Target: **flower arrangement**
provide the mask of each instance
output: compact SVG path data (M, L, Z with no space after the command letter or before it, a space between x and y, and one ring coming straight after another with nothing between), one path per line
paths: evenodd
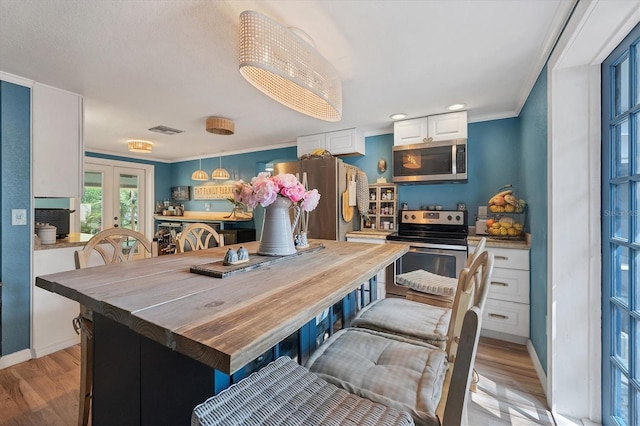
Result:
M316 208L320 199L320 195L317 189L307 190L293 174L281 173L275 176L271 176L269 172L261 172L248 183L241 180L237 181L233 189L233 193L235 201L251 208L255 208L259 204L265 207L273 203L278 196L286 197L294 204L299 205L302 210L306 212L310 212Z

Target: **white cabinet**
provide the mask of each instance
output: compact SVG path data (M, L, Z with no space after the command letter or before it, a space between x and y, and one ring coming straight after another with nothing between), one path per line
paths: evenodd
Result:
M434 141L457 139L466 139L468 134L467 129L467 111L461 111L459 112L442 114L394 122L394 145L403 145L420 143L425 142L430 138Z
M461 111L459 112L436 115L427 117L428 125L428 136L432 138L435 141L457 139L466 139L468 134L467 129L467 111Z
M83 178L83 100L81 96L45 85L34 83L32 92L33 158L33 196L38 197L78 197L82 196Z
M530 324L530 305L529 294L530 290L529 263L529 249L514 249L487 247L487 250L494 254L494 267L491 279L487 302L483 313L482 326L482 335L523 344L528 340ZM470 246L468 251L473 252L476 247Z
M35 286L35 277L48 274L66 271L75 269L74 258L74 252L83 247L70 247L68 248L34 250L34 259L33 272L34 280L32 302L32 340L31 345L33 357L38 358L79 343L79 337L75 332L72 325L72 320L79 314L79 306L77 302Z
M300 136L297 140L297 153L298 157L309 153L318 148L325 149L333 155L365 155L365 143L364 138L355 128L349 129L319 134Z

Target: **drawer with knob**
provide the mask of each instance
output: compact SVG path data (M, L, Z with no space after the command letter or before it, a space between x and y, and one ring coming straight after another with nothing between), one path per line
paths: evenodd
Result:
M509 302L492 299L488 299L483 313L482 326L482 330L489 330L500 333L504 333L517 336L529 337L529 305L519 303Z
M516 269L494 268L491 279L488 296L489 298L515 302L529 304L529 271L525 270Z

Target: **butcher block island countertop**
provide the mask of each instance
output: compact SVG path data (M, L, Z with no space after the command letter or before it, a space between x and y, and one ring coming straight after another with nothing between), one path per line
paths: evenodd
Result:
M233 373L302 327L313 318L340 300L405 253L406 245L378 245L320 240L314 240L310 243L321 243L325 248L291 257L274 264L221 278L215 278L190 272L190 266L222 260L228 247L224 247L71 271L36 277L37 286L69 298L147 338L222 372ZM251 256L256 253L259 241L244 244Z

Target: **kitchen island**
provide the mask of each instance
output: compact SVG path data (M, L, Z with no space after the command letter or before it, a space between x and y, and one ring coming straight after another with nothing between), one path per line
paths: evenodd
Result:
M352 294L359 287L406 252L408 245L378 245L320 240L313 240L312 244L321 243L323 248L292 256L273 264L217 278L189 272L192 266L221 261L228 247L224 247L71 271L37 277L35 285L76 301L94 310L94 363L93 424L186 424L195 405L232 381L231 375L299 330L314 324L316 316ZM254 256L259 242L243 244Z

